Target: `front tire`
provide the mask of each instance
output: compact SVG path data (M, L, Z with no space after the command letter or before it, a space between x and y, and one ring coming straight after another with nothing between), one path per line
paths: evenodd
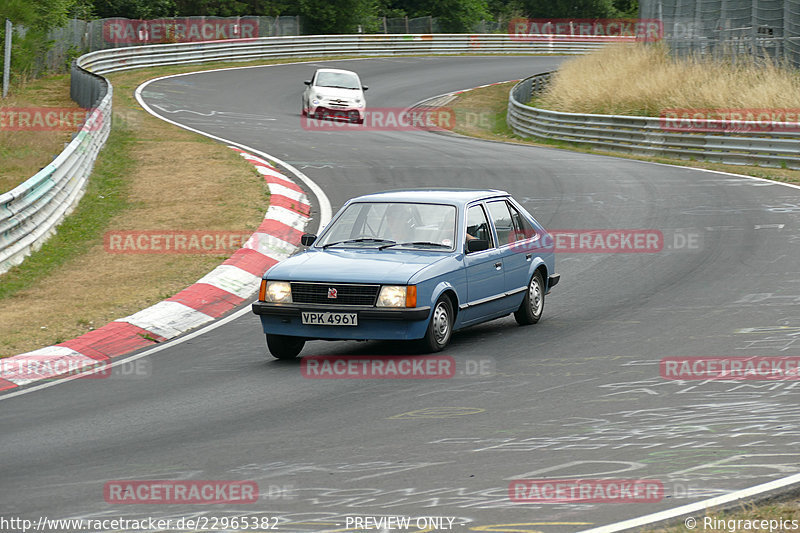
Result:
M270 334L266 334L266 341L268 349L273 356L278 359L294 359L302 350L305 343L305 339L298 337Z
M524 298L519 308L514 314L515 319L519 325L529 325L537 323L540 320L543 313L545 293L544 292L544 283L541 273L538 269L534 274L530 281Z
M441 296L434 307L431 316L425 336L421 341L421 347L426 352L438 352L444 349L449 343L452 336L452 332L454 320L453 308L450 299L446 296Z

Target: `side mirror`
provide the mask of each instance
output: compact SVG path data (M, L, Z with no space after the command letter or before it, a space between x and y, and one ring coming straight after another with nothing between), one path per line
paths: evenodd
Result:
M468 253L486 250L489 249L489 241L484 239L473 239L467 241L467 251Z
M362 85L362 90L365 91L369 90L368 89L368 86L364 85L363 87Z
M311 84L311 80L306 80L305 79L304 84L310 86Z
M305 246L311 246L315 241L317 237L317 235L308 233L301 235L301 244Z

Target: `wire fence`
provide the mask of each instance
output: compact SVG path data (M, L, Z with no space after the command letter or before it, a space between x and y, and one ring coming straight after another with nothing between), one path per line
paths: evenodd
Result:
M664 39L674 53L680 56L696 55L736 61L745 60L751 61L755 58L769 58L778 62L786 62L795 67L800 67L800 0L640 0L640 17L663 20L664 27Z
M47 35L51 45L45 55L38 58L32 73L34 77L46 72L61 72L69 69L73 59L92 51L141 45L186 42L280 36L296 36L302 34L302 19L297 16L270 17L266 16L250 17L185 17L150 20L136 20L121 18L111 18L88 21L72 19L65 26L51 30ZM24 36L27 30L24 26L16 25L14 29L15 38Z
M150 20L137 20L121 18L111 18L88 21L72 19L65 26L51 30L47 37L51 45L44 56L38 57L30 75L35 78L46 72L61 72L69 70L72 61L81 55L92 51L141 45L282 36L298 36L303 34L302 17L296 16L246 16L242 17L185 17ZM436 17L382 17L377 32L385 34L420 34L443 33ZM509 29L507 23L491 21L481 21L472 28L473 34L504 33ZM23 37L27 31L24 26L14 25L14 37Z
M389 34L414 34L441 33L443 32L436 17L426 16L413 18L405 17L382 18L379 30L380 33ZM508 23L495 21L480 21L471 28L471 32L480 34L497 33L503 33L508 31Z

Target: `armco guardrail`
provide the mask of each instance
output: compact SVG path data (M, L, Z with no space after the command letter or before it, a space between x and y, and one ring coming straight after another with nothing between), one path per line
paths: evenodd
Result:
M9 192L0 195L0 275L20 262L54 233L56 227L76 206L86 187L96 156L108 137L111 126L112 88L102 77L81 71L78 75L85 77L83 90L76 93L73 82L72 96L81 106L94 109L86 121L62 153L35 175Z
M518 39L506 34L484 34L380 35L292 36L157 45L101 50L81 56L73 66L71 94L73 99L84 107L94 106L97 111L68 146L50 165L10 192L0 195L0 274L19 263L53 234L57 225L76 205L84 190L96 156L110 133L112 85L99 75L117 71L164 65L200 63L225 60L244 61L272 58L366 55L427 55L476 53L497 54L581 54L618 40L613 38L568 39L546 36Z
M662 119L658 117L648 117L605 115L588 115L560 112L537 108L526 105L533 95L544 88L552 73L544 73L532 76L521 81L512 89L509 95L507 122L516 135L559 140L588 145L596 148L648 156L666 156L671 158L704 160L714 162L800 169L800 132L791 131L758 133L729 131L721 133L666 131L662 128ZM713 120L705 120L706 129L723 129L724 124ZM760 124L743 122L742 126L752 126L754 130Z
M582 54L619 40L615 38L567 39L556 37L527 38L523 40L504 34L486 34L480 35L458 34L402 35L371 35L293 36L195 43L182 43L113 49L93 52L80 57L82 67L98 74L150 66L230 60L243 61L274 58L363 55L455 54L474 53L501 54Z

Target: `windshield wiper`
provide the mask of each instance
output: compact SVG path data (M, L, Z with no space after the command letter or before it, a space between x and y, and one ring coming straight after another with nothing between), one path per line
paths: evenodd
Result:
M335 242L326 244L322 246L323 249L340 244L357 243L367 242L380 243L391 243L387 245L392 245L396 244L395 241L377 238L360 238L356 239L353 239Z
M393 243L380 246L378 250L382 250L389 247L400 246L429 246L445 248L450 249L450 246L439 243L427 241L414 241L416 242Z
M351 87L334 85L328 85L323 87L334 88L340 88L352 90L356 90L359 88L355 87Z

